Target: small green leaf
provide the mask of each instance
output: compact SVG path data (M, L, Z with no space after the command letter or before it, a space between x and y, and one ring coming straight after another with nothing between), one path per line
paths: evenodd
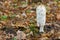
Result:
M11 40L17 40L15 37Z
M1 16L2 21L3 20L6 20L7 18L7 16L3 15L5 16Z

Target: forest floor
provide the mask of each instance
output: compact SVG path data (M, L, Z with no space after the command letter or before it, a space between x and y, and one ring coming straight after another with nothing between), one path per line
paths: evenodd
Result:
M45 29L45 32L43 33L38 34L36 37L32 36L27 39L28 40L60 40L60 24L59 26L60 23L58 22L54 23L46 23L44 31ZM5 36L6 37L8 37L9 39L9 34L6 36L7 33L4 32L6 31L0 30L0 40L6 40ZM13 30L14 30L14 29L13 28ZM10 39L10 40L11 40L12 39Z

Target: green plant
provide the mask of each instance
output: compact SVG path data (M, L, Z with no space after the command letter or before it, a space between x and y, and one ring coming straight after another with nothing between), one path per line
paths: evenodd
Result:
M17 8L20 6L15 5L12 7Z
M27 9L29 10L26 10L26 13L31 13L31 10Z
M32 30L33 33L34 38L38 33L38 29L36 28L34 24L31 24L29 28L31 32Z
M2 17L1 15L1 20L6 20L7 18L7 16L3 15Z

